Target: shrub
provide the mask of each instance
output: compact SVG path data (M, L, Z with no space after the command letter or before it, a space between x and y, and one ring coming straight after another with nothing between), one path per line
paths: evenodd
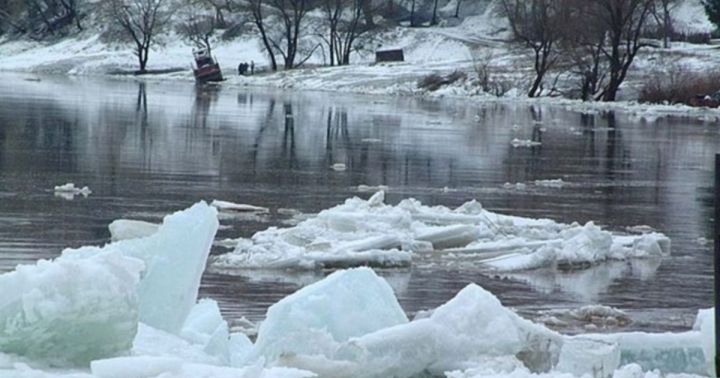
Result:
M642 102L653 103L690 104L692 99L698 95L705 95L714 93L720 91L720 71L710 72L691 72L684 67L675 65L664 71L660 71L653 73L640 90L639 101Z
M448 85L467 78L467 74L461 71L457 71L457 70L446 76L441 75L436 73L430 74L426 76L419 80L417 86L421 89L425 89L429 91L435 91L443 86Z

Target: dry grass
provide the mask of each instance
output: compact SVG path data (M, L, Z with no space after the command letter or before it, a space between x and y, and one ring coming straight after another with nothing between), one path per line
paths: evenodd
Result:
M720 91L720 71L706 72L692 72L681 66L673 66L663 72L656 72L646 81L640 92L639 100L642 102L651 103L690 104L691 99L698 95L702 95L711 94Z

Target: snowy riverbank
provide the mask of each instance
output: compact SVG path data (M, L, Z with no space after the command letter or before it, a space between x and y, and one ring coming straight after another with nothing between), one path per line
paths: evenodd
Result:
M651 105L634 102L638 89L649 76L673 66L692 72L709 72L720 65L720 50L711 45L698 45L676 42L669 49L647 48L641 52L620 95L621 101L614 103L583 102L556 97L527 98L526 89L532 76L531 59L527 50L510 43L506 23L491 11L480 14L467 16L454 26L445 25L417 28L391 27L373 38L373 42L352 56L352 65L336 67L324 66L325 58L320 52L312 56L305 67L274 73L267 73L266 56L259 40L252 35L245 35L229 41L217 39L212 52L223 69L226 80L220 85L235 87L267 87L298 91L328 91L360 94L469 99L475 102L506 101L563 105L579 111L592 112L609 110L626 111L647 122L666 115L689 117L711 122L720 120L720 110L674 105ZM25 40L0 40L0 71L27 73L32 80L35 74L51 74L77 76L110 76L138 80L157 81L176 80L193 82L191 52L192 46L173 33L161 37L161 43L152 48L148 68L154 71L175 71L170 73L136 76L115 72L132 72L138 65L130 46L104 42L95 28L89 28L83 32L52 42L40 42ZM466 73L464 78L433 91L418 88L418 81L431 74L448 75L456 71ZM476 81L478 64L486 65L492 80L502 84L503 93L500 97L482 91ZM404 49L406 62L375 64L373 50L390 46ZM707 20L697 20L698 6L683 5L676 24L696 28L707 28ZM238 76L236 69L238 63L254 61L261 73L251 76ZM567 89L576 86L572 74L559 72L552 75L557 76L559 85Z

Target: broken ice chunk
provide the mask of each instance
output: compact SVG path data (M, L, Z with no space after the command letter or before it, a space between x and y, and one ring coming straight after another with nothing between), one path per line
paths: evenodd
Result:
M542 145L542 144L543 143L530 140L523 140L516 138L514 138L510 143L514 148L527 147L534 147Z
M230 362L229 347L229 330L227 322L223 319L216 301L207 298L201 300L193 307L184 323L180 336L194 344L200 345L207 354L217 357L221 362L226 364Z
M716 354L715 345L713 337L715 334L715 310L711 308L709 309L703 309L699 310L697 318L693 327L693 330L699 331L701 336L701 344L704 354L707 367L707 372L711 377L716 376L714 363Z
M453 225L455 226L450 226L433 229L417 236L416 240L432 243L434 249L441 249L463 247L478 239L479 231L477 227L469 225Z
M83 247L79 249L68 249L63 252L63 256L91 256L102 251L110 251L141 259L146 265L138 290L140 305L140 320L153 327L178 334L188 314L196 302L200 281L213 240L218 227L217 211L203 202L199 202L188 209L166 216L163 223L155 234L145 238L125 240L109 244L102 248L94 247Z
M503 306L497 298L477 285L469 284L450 301L434 310L429 317L377 331L366 335L351 339L338 350L337 357L357 363L362 369L361 376L374 377L409 377L425 372L436 374L465 367L469 363L485 356L497 356L516 355L535 370L548 369L537 361L546 361L546 365L557 359L562 339L560 335L523 319Z
M620 350L617 344L585 338L579 336L565 339L560 352L559 361L556 367L558 371L569 373L579 377L588 374L594 377L601 378L612 377L614 371L619 367L620 361Z
M256 206L254 205L233 203L233 202L218 200L213 200L210 205L220 210L231 211L245 212L268 213L269 209L265 207Z
M90 187L85 186L81 188L75 187L74 183L67 183L62 185L56 186L54 188L55 195L61 197L65 199L73 199L75 195L81 195L85 198L93 192L88 188Z
M54 365L86 364L94 359L112 356L130 349L137 328L138 314L138 301L136 290L144 264L140 260L109 252L104 252L87 259L59 258L54 261L39 260L36 265L20 265L12 272L0 276L0 351L42 360Z
M260 326L256 343L248 359L256 360L262 357L272 361L289 354L299 354L332 356L338 345L352 337L356 337L388 327L407 322L407 317L397 301L391 288L385 280L379 277L370 268L358 268L349 270L336 272L321 281L305 287L271 306L268 310L266 319Z
M137 220L117 219L108 226L111 236L111 241L116 241L140 238L152 235L158 230L159 226L158 224Z

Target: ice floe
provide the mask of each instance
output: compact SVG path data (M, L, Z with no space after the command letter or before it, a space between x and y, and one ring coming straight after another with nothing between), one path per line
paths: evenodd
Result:
M240 204L227 201L217 200L213 200L210 205L222 211L230 211L247 212L264 213L268 213L269 209L265 207L258 206L246 204Z
M140 238L152 235L159 230L160 225L154 223L136 220L122 219L117 219L108 226L112 241L116 241Z
M70 200L74 199L75 195L81 195L84 197L88 197L92 192L88 186L85 186L81 188L75 186L74 183L67 183L62 185L56 186L54 188L54 192L55 196Z
M240 239L234 251L214 258L212 263L215 268L290 269L310 269L364 265L390 267L408 266L415 255L433 253L449 258L462 259L487 269L506 272L551 267L583 267L606 261L669 255L670 251L670 240L660 232L637 235L613 234L590 222L585 225L559 223L546 219L534 219L503 215L484 210L478 201L470 201L455 209L439 206L426 206L413 199L406 199L394 206L384 203L384 192L380 191L366 200L354 197L335 207L323 211L289 228L272 227L254 234L250 239Z
M543 144L540 142L529 140L523 140L516 138L514 138L510 143L512 147L517 148L526 147L524 148L531 147L535 147L540 146Z

